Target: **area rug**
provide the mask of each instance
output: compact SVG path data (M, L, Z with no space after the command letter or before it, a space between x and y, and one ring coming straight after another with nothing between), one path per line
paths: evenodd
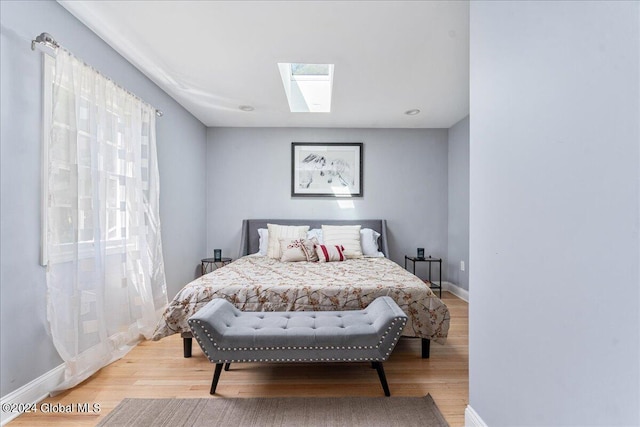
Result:
M306 426L357 427L383 426L388 427L439 427L448 425L430 395L424 397L328 398L213 398L191 399L138 399L126 398L97 425L101 427L130 426L169 426L173 427L218 426L302 427Z

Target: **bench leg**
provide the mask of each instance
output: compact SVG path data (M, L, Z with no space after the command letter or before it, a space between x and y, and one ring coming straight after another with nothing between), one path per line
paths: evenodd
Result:
M380 362L372 362L378 373L380 381L384 391L385 396L389 397L390 393L383 367L383 364Z
M225 363L224 369L225 371L229 371L230 367L230 362L226 362L228 363Z
M423 338L421 339L422 343L422 358L429 358L430 356L430 340L428 339Z
M183 350L184 358L190 358L192 355L192 338L184 337L183 338Z
M215 394L215 392L221 373L223 367L223 363L217 363L216 366L212 383L210 393L211 395Z

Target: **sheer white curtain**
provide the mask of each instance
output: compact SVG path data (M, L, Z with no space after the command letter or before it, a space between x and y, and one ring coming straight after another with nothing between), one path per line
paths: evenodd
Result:
M155 135L155 110L61 48L56 57L53 84L53 109L48 151L47 249L48 257L47 281L48 291L47 313L54 344L66 364L65 381L59 389L70 388L87 378L99 369L123 356L144 337L149 339L167 301L159 217L159 181Z

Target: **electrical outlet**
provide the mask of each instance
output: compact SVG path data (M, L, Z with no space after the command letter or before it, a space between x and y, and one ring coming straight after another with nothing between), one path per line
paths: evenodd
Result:
M465 263L464 261L460 261L460 271L465 271Z

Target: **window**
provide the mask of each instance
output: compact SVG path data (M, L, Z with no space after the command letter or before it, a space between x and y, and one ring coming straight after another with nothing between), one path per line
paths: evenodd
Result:
M49 129L51 128L53 83L55 68L55 61L50 55L43 54L43 113L41 175L41 192L42 196L41 203L41 265L46 266L48 262L47 248L48 242L47 233L48 223L47 216L48 218L47 209L49 196L48 183L48 161L50 136Z
M94 256L95 243L106 244L107 254L126 244L132 228L137 227L137 222L126 207L131 205L132 192L127 190L135 179L132 168L134 160L142 162L142 171L148 171L148 141L141 141L141 153L134 152L136 146L125 142L133 137L130 133L131 120L140 120L131 114L131 101L106 90L102 93L88 80L82 83L78 94L70 81L55 78L55 58L45 54L44 58L42 179L41 246L41 265L47 265L52 256L56 262L69 259L76 250L80 258ZM142 138L148 138L148 133L144 125ZM50 240L56 242L55 250L49 246ZM55 113L53 103L54 97L57 103Z
M333 64L278 63L278 65L291 112L327 113L331 111L331 102L334 68Z
M329 76L330 68L330 64L306 64L292 63L290 65L292 78L296 78L298 76Z

